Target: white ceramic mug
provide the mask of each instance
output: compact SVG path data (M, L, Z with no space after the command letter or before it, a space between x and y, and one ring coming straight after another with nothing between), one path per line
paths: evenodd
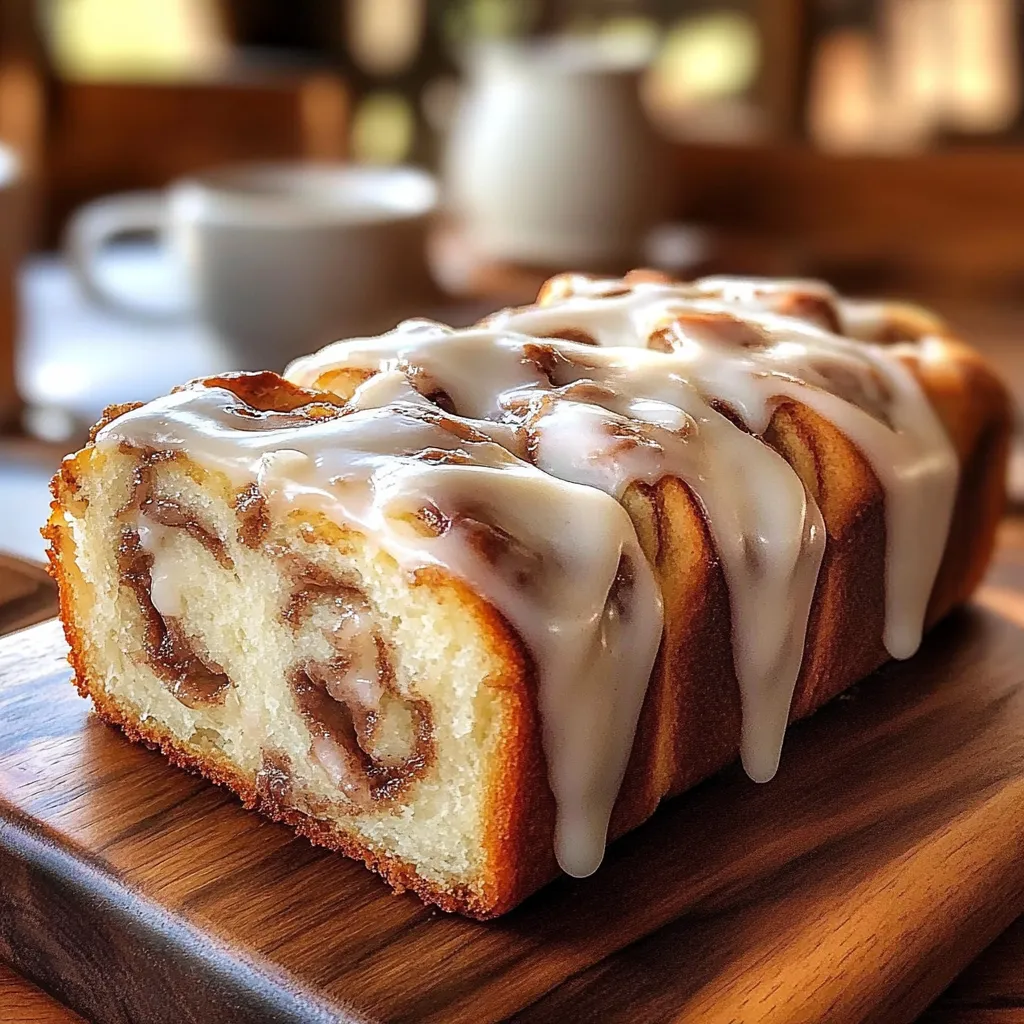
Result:
M491 44L471 53L467 93L455 121L446 151L445 180L449 205L466 226L475 247L492 257L543 266L579 269L620 269L641 258L645 236L664 214L666 147L650 125L640 101L639 84L645 56L616 54L596 40L558 39L535 43Z
M405 317L419 313L438 295L427 266L427 229L437 202L437 185L432 177L418 169L289 164L231 166L179 181L164 192L130 193L98 200L79 210L70 223L65 245L73 269L86 292L96 301L139 318L167 317L168 310L148 307L143 297L121 295L97 272L98 254L115 237L138 232L156 232L183 265L190 294L190 310L215 329L230 348L232 361L240 368L275 368L338 337L383 332Z

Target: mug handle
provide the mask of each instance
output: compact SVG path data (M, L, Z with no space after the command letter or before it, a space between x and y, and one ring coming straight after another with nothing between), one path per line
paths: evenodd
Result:
M160 191L138 191L95 200L86 204L74 213L67 227L64 240L64 251L73 275L88 298L98 305L138 319L156 322L180 320L193 312L187 305L177 310L147 305L110 287L97 270L98 259L104 247L120 236L131 233L147 233L162 237L168 224L168 206L165 194Z

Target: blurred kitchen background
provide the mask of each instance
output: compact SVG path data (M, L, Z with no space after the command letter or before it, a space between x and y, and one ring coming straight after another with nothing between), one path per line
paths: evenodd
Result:
M191 376L224 368L230 359L202 317L128 315L87 296L69 268L62 244L73 212L101 196L162 187L207 169L251 160L419 166L438 176L442 195L427 238L427 258L438 292L426 312L464 322L486 309L530 299L547 273L568 268L563 241L572 234L571 269L623 269L642 260L687 275L714 272L823 276L849 292L910 296L937 307L998 360L1024 391L1024 2L1012 0L244 0L0 0L0 140L11 149L0 160L0 547L39 558L48 476L106 402L146 399ZM172 255L141 233L129 234L100 255L111 288L170 310L183 285ZM593 230L560 227L570 205ZM633 252L621 241L626 227L644 232ZM616 76L616 89L601 93L602 69ZM532 94L534 105L516 108L509 96ZM631 210L631 220L613 226L612 210Z

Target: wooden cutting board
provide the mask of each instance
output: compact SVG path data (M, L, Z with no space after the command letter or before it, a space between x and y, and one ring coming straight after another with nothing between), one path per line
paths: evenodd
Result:
M1024 526L1005 529L999 559L976 605L942 623L913 662L889 667L790 732L780 775L771 785L755 786L733 768L661 810L654 821L613 846L602 870L590 880L557 882L503 919L482 925L426 908L410 895L396 897L362 866L314 847L240 807L227 793L171 767L96 720L71 687L58 626L48 622L0 640L0 956L90 1018L115 1021L476 1021L511 1017L520 1021L899 1021L913 1018L1024 906Z

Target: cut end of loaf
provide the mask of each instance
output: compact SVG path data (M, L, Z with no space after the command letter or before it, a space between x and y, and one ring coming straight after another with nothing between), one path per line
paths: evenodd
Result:
M228 479L198 466L180 453L88 448L66 462L54 485L56 499L48 528L53 569L61 584L63 614L81 692L92 697L98 713L137 740L159 746L171 760L232 788L245 803L295 827L314 841L362 859L399 890L410 888L445 909L482 917L500 913L506 884L496 821L506 820L517 795L502 788L522 750L507 742L525 674L524 658L501 620L458 582L433 569L410 573L361 535L305 515L272 520L255 491L234 491Z

